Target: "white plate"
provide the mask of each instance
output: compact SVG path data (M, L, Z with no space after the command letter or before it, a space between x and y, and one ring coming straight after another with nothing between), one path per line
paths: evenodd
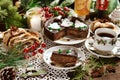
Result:
M86 59L85 56L84 52L83 52L77 48L72 46L55 46L53 47L52 47L46 50L43 54L43 58L46 63L51 67L55 69L72 69L81 65L82 65L82 61L84 61ZM69 67L60 67L52 65L51 66L51 62L52 62L50 58L51 58L53 50L54 51L58 51L59 49L64 50L69 49L72 48L78 53L78 59L75 66Z
M93 46L94 41L93 38L90 38L85 41L85 46L90 53L92 53L92 54L97 56L98 57L109 58L116 57L120 57L120 49L120 45L119 46L119 47L115 47L111 52L103 52L105 53L109 53L111 54L107 55L100 54L100 52L96 50ZM120 44L120 42L120 40L118 40L116 44L119 44Z
M84 42L88 37L89 39L90 33L89 29L88 32L88 34L86 38L77 38L67 37L67 36L62 38L58 40L55 40L54 42L59 44L72 45Z

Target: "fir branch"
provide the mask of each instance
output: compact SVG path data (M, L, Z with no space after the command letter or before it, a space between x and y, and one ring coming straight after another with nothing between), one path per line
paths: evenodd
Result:
M14 45L16 46L12 48L12 49L5 53L8 55L5 55L1 54L0 59L1 60L0 63L0 69L1 69L7 66L16 66L16 61L23 60L24 56L23 58L22 49L22 44L17 44L19 45Z
M31 8L38 6L40 6L41 1L35 0L21 0L21 7L26 11L30 9Z
M117 62L120 61L119 58L95 58L94 56L90 56L89 58L83 67L81 66L77 68L73 69L76 71L74 71L72 76L74 77L70 79L73 80L84 80L84 77L87 76L88 76L89 79L92 80L94 79L90 76L89 75L88 73L92 70L90 69L99 68L100 68L108 64L114 66L116 66Z
M17 8L16 7L12 5L12 1L10 0L0 0L0 20L6 24L6 29L11 28L9 27L13 25L19 27L25 26L21 23L22 21L22 16L17 12Z
M75 0L65 0L59 5L62 7L69 6L74 3Z
M84 80L84 78L86 74L86 73L83 69L82 71L82 66L78 66L80 67L75 68L73 71L68 73L68 75L70 78L70 80Z
M3 20L5 17L6 19L6 17L8 14L6 10L2 10L0 6L0 20Z

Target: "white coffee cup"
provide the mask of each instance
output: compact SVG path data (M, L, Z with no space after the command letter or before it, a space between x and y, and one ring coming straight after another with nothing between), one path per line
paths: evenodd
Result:
M94 48L100 51L112 51L112 49L116 46L117 36L118 36L116 32L114 30L106 28L100 28L96 30L94 36L94 41L93 45L94 43Z

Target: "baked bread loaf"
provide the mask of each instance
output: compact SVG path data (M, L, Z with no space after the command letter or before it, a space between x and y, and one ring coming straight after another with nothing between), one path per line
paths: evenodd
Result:
M96 29L101 28L107 28L115 30L116 29L114 24L111 22L99 20L96 20L92 22L90 26L91 31L94 32L95 32Z
M41 42L39 39L40 36L39 35L37 32L35 32L21 28L11 27L11 28L4 32L3 35L3 42L5 46L5 48L9 49L13 47L13 46L18 44L21 43L22 43L24 47L27 46L31 45L36 42L40 42L39 43Z

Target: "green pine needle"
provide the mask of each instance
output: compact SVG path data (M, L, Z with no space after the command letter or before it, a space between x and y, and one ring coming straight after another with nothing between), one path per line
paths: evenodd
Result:
M7 29L11 27L9 26L13 26L22 27L24 26L22 22L22 18L23 19L21 15L16 11L18 11L16 7L12 5L12 0L0 0L0 19L4 24L5 22L6 28Z
M98 68L103 67L103 66L108 64L114 66L116 66L117 61L118 63L119 58L95 58L94 56L90 56L87 63L86 62L84 66L80 66L74 69L75 71L73 73L73 78L70 79L73 80L84 80L84 77L87 76L88 76L89 79L92 80L94 79L92 77L88 75L89 71L93 68Z
M18 45L17 45L7 52L6 51L6 55L1 53L0 54L1 55L0 58L0 69L1 69L7 66L16 66L16 61L23 60L22 47L20 44ZM1 52L2 52L2 51L1 50Z

